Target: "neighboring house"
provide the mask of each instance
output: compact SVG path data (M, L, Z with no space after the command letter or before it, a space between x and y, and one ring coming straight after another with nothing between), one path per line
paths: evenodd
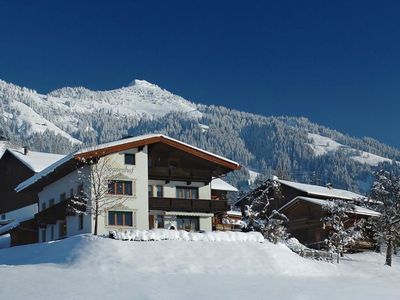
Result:
M227 210L229 211L222 212L217 214L216 213L213 219L213 230L231 231L232 230L241 230L241 226L242 224L241 219L242 215L240 211ZM212 199L217 200L228 200L228 193L237 193L238 189L223 180L219 178L214 178L211 183L211 195Z
M315 248L319 249L325 246L324 240L328 237L328 232L323 225L322 218L328 215L327 211L323 210L323 206L327 204L329 200L323 199L298 196L283 206L278 211L284 214L289 220L286 225L289 233L303 244L311 248ZM368 219L378 217L381 213L356 205L354 211L348 211L349 218L345 225L351 227L355 221L361 218ZM372 247L371 238L365 233L363 240L357 246L357 248L368 248Z
M114 142L80 150L65 157L19 185L16 190L20 192L34 191L38 193L39 212L35 217L40 227L39 242L48 241L83 233L94 233L94 215L77 213L70 209L75 205L73 199L87 195L86 199L92 199L93 185L90 178L81 174L90 174L97 165L88 163L93 161L107 165L115 174L106 177L103 184L108 186L107 198L125 197L121 203L110 206L98 219L98 234L107 234L112 230L164 228L197 231L201 230L208 231L212 230L212 219L214 215L228 210L228 202L223 199L212 199L211 179L220 177L231 171L240 169L240 165L235 162L160 134L151 134L121 140Z
M2 142L2 148L0 154L0 235L9 234L11 240L10 242L11 246L37 242L37 232L35 224L33 221L34 216L38 211L37 194L33 192L18 193L14 190L19 183L29 178L49 165L63 157L62 155L30 151L26 148L20 148L7 143Z
M300 183L286 180L276 179L280 184L281 195L269 195L275 199L271 200L269 210L277 210L297 197L306 197L322 199L331 199L352 200L361 202L367 200L367 197L353 192L341 189L336 189L329 185L325 186L321 186L309 184ZM248 204L247 194L239 199L234 205L243 209L246 204Z
M320 186L277 179L280 184L281 195L268 195L274 199L270 201L269 212L276 210L283 213L288 217L289 221L286 225L290 234L304 244L312 248L319 248L327 236L327 232L323 227L321 218L327 214L321 207L329 200L334 199L338 199L346 201L353 201L360 204L368 200L365 196L349 191L334 188L330 185L324 186ZM356 210L350 213L349 224L360 218L369 218L379 216L378 212L358 206L356 206ZM234 205L239 207L244 211L245 207L249 202L248 194L238 200Z

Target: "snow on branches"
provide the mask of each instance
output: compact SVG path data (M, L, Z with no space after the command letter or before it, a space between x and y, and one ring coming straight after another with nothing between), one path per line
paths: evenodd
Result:
M380 217L376 219L373 225L375 239L380 243L386 243L386 259L385 264L391 267L392 261L392 257L393 247L400 242L400 177L386 171L381 170L375 173L376 180L373 185L371 191L371 197L373 198L375 209L381 213Z
M247 231L258 231L262 233L265 238L274 243L286 240L288 236L284 223L288 220L286 216L275 210L271 211L269 210L270 201L275 199L273 197L282 197L280 189L280 183L274 179L269 179L261 184L261 186L251 192L246 198L249 204L245 206L244 217L245 226L242 230Z
M337 262L339 262L339 254L342 255L345 247L355 244L362 236L362 228L364 223L364 219L358 220L351 220L348 214L354 212L355 206L353 202L336 199L329 201L321 207L329 214L321 219L322 220L324 228L330 232L326 241L330 251L338 255L337 258Z

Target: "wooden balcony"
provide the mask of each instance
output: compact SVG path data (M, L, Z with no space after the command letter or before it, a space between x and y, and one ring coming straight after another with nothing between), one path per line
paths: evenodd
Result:
M216 200L194 199L168 198L162 198L150 197L149 200L149 209L152 210L175 211L195 212L214 213L223 212L229 210L227 201L223 200Z
M72 202L72 197L65 200L55 204L55 205L51 206L46 209L39 212L35 215L35 220L39 225L44 224L55 224L57 220L65 220L66 217L70 215L74 215L74 208L79 210L83 210L85 208L84 205L80 205Z

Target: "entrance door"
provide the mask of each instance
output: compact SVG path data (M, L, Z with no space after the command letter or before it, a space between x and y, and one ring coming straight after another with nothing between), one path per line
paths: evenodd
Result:
M59 238L61 239L66 238L67 234L67 228L65 220L64 222L59 223Z
M153 215L149 215L149 227L150 229L154 229L154 216Z

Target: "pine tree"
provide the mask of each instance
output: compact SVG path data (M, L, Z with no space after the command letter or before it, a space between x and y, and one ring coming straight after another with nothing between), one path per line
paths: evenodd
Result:
M386 171L381 170L375 173L376 178L371 191L371 195L375 203L375 209L379 211L382 214L374 221L374 235L378 242L386 244L386 256L385 265L392 266L392 260L393 248L400 239L400 177Z

